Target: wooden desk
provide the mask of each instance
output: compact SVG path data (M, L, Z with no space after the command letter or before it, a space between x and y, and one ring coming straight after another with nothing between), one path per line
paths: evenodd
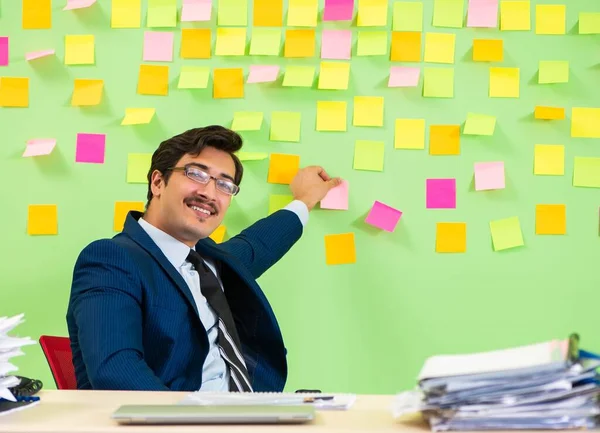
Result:
M111 413L123 404L169 404L179 402L186 393L166 392L126 392L104 391L62 391L48 390L40 392L41 401L37 406L0 417L0 432L92 432L96 433L109 432L186 432L212 431L227 432L250 432L254 431L283 433L290 432L377 432L425 433L430 431L425 425L412 426L396 423L391 414L390 407L393 396L360 396L349 411L318 411L314 423L302 425L264 425L250 426L246 425L210 426L120 426L110 418Z

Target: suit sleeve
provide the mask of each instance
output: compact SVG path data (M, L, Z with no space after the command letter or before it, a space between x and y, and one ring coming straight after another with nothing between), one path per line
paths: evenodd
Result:
M93 389L128 390L169 390L145 363L142 340L142 315L141 300L142 296L141 283L135 267L125 250L112 242L104 240L92 243L83 250L75 264L71 297L71 311L78 335L79 346L89 379Z

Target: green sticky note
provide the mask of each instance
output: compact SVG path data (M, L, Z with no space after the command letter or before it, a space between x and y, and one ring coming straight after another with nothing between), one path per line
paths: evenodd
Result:
M271 118L270 140L275 141L296 142L300 141L301 113L299 112L288 112L278 111L272 113Z
M263 118L263 112L238 111L234 113L234 117L232 123L231 129L235 131L253 131L260 130L262 124Z
M464 0L434 0L433 21L432 25L435 27L463 28L464 12Z
M357 41L357 56L383 55L387 55L388 49L388 33L385 31L359 31Z
M355 142L354 159L353 168L357 170L383 171L384 163L384 155L385 145L383 141L358 140Z
M600 34L600 12L580 12L579 17L579 34Z
M539 61L539 77L538 81L540 84L557 83L567 83L569 80L569 61Z
M427 97L450 98L454 98L454 68L440 68L424 67L423 78L424 82L423 87L423 96Z
M218 0L217 11L217 20L218 26L247 26L248 6L248 0Z
M275 212L283 208L293 201L294 197L291 195L283 195L273 194L269 196L269 207L268 216Z
M147 23L147 27L177 27L177 0L148 0Z
M596 157L574 157L574 165L573 186L580 187L585 187L600 188L600 158Z
M196 66L192 66L186 65L181 67L180 76L178 83L178 88L187 89L191 89L206 88L208 85L210 71L210 67Z
M282 30L280 29L276 29L253 27L252 32L249 55L257 55L278 56L280 51Z
M127 172L127 183L148 183L147 176L151 165L152 153L131 153L128 155Z
M494 250L497 251L523 246L524 244L520 222L517 216L499 220L490 221L490 227Z
M267 153L259 152L243 152L241 151L236 154L241 161L252 161L263 160L269 157Z
M495 116L480 114L472 113L468 113L464 129L463 134L468 135L485 135L489 136L493 135L495 128L496 120Z
M396 1L393 7L393 31L400 31L421 32L423 29L423 3L414 1L410 2Z
M313 85L315 73L315 66L288 66L285 72L282 84L283 87L310 87Z

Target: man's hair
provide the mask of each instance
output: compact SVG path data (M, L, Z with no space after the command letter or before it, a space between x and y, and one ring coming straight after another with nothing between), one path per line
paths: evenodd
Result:
M147 205L148 206L153 196L151 188L151 181L152 173L156 170L162 173L166 185L171 174L171 170L184 155L189 154L193 156L199 155L204 148L211 147L229 153L234 161L235 169L234 181L236 185L240 185L243 174L243 166L238 157L234 153L241 149L243 141L240 135L230 129L217 125L212 125L204 127L193 128L172 137L162 142L153 154L150 168L147 175L148 182Z

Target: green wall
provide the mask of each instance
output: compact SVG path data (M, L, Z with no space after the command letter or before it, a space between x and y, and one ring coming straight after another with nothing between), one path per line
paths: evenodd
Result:
M405 66L455 67L455 97L450 99L422 98L422 75L417 88L388 88L389 56L355 57L357 22L318 22L316 56L305 60L276 57L213 57L209 60L183 60L179 58L180 27L216 28L216 1L210 23L178 23L175 31L175 57L170 66L169 97L137 95L136 90L145 26L145 0L141 29L110 29L110 1L100 0L88 10L62 11L65 0L52 1L52 30L22 30L20 1L0 0L0 36L10 36L10 65L0 68L0 76L30 77L29 108L0 108L3 240L0 315L27 314L19 333L37 338L41 334L66 335L65 316L73 265L80 250L93 239L112 236L114 201L136 201L145 199L146 185L126 183L127 154L152 152L161 140L192 127L216 123L230 126L235 110L263 110L265 117L261 130L243 133L246 151L299 154L302 165L319 164L350 182L350 203L348 211L313 210L304 235L290 253L260 279L280 321L289 352L290 375L287 388L316 387L329 391L365 393L393 393L411 386L425 358L434 354L486 350L568 336L571 331L580 331L585 348L600 349L597 308L600 297L598 211L600 204L600 189L572 187L574 156L600 156L600 140L570 137L571 107L600 107L600 36L578 34L578 12L600 12L597 0L531 1L532 31L431 27L433 0L424 0L424 31L456 33L456 61L451 65L418 63ZM181 65L249 68L250 64L319 65L319 35L322 28L351 28L354 42L349 89L334 91L300 88L282 88L282 76L273 84L246 84L244 99L212 99L212 75L207 89L185 90L176 88ZM429 156L428 150L394 150L394 119L425 118L427 124L463 124L468 111L498 116L494 136L462 136L459 156ZM269 160L245 162L245 180L225 220L229 237L268 213L269 194L288 194L288 186L266 183ZM485 37L504 39L504 61L492 65L520 67L520 98L488 98L489 64L472 62L472 40ZM315 132L316 102L320 100L348 101L348 128L346 132ZM558 236L535 235L535 205L548 203L567 205L567 235ZM489 221L515 216L520 219L525 246L495 253L490 236ZM533 176L534 144L561 144L565 146L565 176ZM358 259L355 264L331 266L325 264L324 235L354 232ZM384 127L352 127L353 96L385 96ZM457 209L425 209L425 179L445 177L457 179ZM64 65L65 34L96 34L96 64L92 66ZM57 204L59 229L57 236L29 236L26 229L28 204ZM467 251L463 254L435 253L436 222L467 222ZM302 112L300 143L269 141L270 112L280 110ZM535 4L567 4L566 35L535 35ZM75 139L78 132L107 133L105 164L75 164ZM353 170L353 148L357 139L385 141L384 172ZM474 191L473 163L482 161L505 161L506 189L494 191ZM98 107L70 107L74 78L104 79L103 103ZM394 233L383 232L363 223L375 199L400 209L403 215ZM31 346L24 357L15 359L21 374L42 379L48 388L55 387L39 346ZM563 84L537 84L539 60L569 60L570 80ZM27 139L55 137L58 145L48 157L21 158ZM126 107L156 107L156 116L149 125L120 126ZM535 105L566 107L567 119L548 122L533 119ZM25 52L55 47L57 56L26 63ZM392 30L391 1L387 26L361 30ZM249 4L249 37L253 21Z

